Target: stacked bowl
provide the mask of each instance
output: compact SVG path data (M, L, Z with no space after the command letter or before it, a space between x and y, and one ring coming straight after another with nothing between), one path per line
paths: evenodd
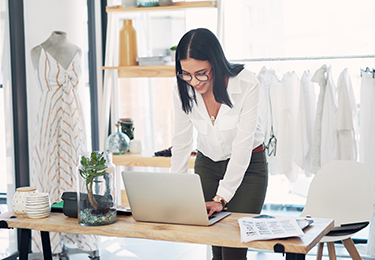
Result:
M26 215L30 218L43 218L49 216L51 209L49 195L48 193L35 193L28 195L26 198Z

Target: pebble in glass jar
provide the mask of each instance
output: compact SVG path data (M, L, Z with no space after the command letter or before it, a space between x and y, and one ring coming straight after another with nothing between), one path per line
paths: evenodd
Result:
M26 214L26 197L30 194L34 193L38 193L37 189L34 187L21 187L17 188L12 201L12 209L15 214L17 214L21 215Z

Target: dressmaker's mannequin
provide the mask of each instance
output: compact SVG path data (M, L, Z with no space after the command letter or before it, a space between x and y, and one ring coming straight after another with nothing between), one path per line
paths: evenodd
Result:
M82 52L79 47L71 43L67 39L67 33L59 31L54 31L51 35L46 41L39 45L35 47L31 50L31 56L33 64L35 69L38 69L39 65L39 61L42 49L42 48L52 56L57 61L61 64L64 69L67 69L74 57L78 53L81 57Z
M87 151L85 126L83 110L77 90L81 73L81 49L68 41L66 33L56 31L45 41L31 50L31 56L35 71L37 82L42 92L39 103L39 108L35 124L35 131L32 141L30 175L31 185L36 187L39 192L45 192L49 194L52 203L61 201L61 195L66 191L77 191L76 169L78 162L79 154ZM50 233L52 253L62 253L62 245L91 252L97 249L97 237L93 236L58 233ZM42 250L40 236L37 232L33 232L32 252L37 252Z

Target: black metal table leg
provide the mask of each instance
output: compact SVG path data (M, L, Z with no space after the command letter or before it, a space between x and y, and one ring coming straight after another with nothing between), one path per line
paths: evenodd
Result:
M41 235L42 243L43 250L44 260L52 260L52 256L50 240L49 232L47 231L41 231Z
M27 260L28 258L29 251L29 247L31 235L31 230L27 229L20 229L20 242L18 247L19 253L19 259L22 260Z
M284 257L284 254L286 254L285 259L288 260L305 260L305 254L294 253L290 253L286 252L285 251L284 245L280 243L278 243L274 245L274 252L277 253L282 253Z
M286 260L305 260L305 254L291 253L286 253Z

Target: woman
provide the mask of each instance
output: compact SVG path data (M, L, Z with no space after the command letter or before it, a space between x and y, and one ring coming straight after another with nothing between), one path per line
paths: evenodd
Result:
M264 136L260 126L258 111L259 93L259 83L254 74L246 70L243 65L229 63L216 36L207 29L199 28L187 32L181 39L176 50L176 64L177 86L174 91L175 129L172 145L172 163L171 172L188 172L188 160L193 147L193 125L198 132L197 141L197 153L194 170L201 178L208 214L221 211L225 209L232 212L255 213L260 213L263 206L268 181L267 164L264 152L263 140ZM213 259L246 259L247 249L217 247L213 245Z

